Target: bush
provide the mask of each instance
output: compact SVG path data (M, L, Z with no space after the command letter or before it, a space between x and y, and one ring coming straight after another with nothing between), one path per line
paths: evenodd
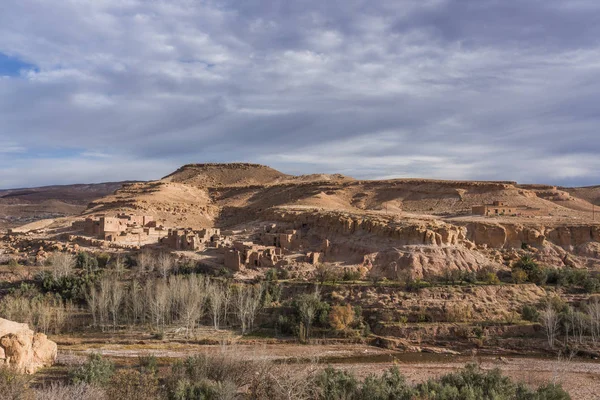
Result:
M155 374L158 369L158 361L155 355L140 355L138 358L139 370L143 373L150 373Z
M76 260L76 267L84 270L88 272L94 272L99 268L99 264L97 259L94 255L87 252L80 251L77 255Z
M276 323L276 327L277 331L284 335L297 335L297 322L293 316L284 315L280 314Z
M51 272L43 272L39 277L43 291L46 292L57 293L65 300L83 301L85 298L85 294L99 279L100 275L96 273L85 273L81 275L68 275L60 277L55 277Z
M226 355L209 356L201 354L175 363L172 367L171 373L166 380L167 397L173 400L218 399L233 399L238 388L251 383L255 370L255 364L246 360L242 361Z
M356 394L358 391L358 382L353 375L345 371L337 370L329 366L318 375L315 380L315 394L317 399L330 400L343 400L356 398Z
M417 386L417 390L422 397L431 400L449 400L453 399L476 400L481 400L488 399L492 400L527 399L531 399L531 393L522 386L513 384L509 378L502 376L499 370L483 371L474 364L469 364L461 371L443 376L436 380L431 379L424 383Z
M19 267L19 263L18 263L17 259L13 258L10 258L8 262L8 265L9 269L13 270Z
M319 283L323 284L328 281L330 281L334 284L339 278L339 273L334 266L327 264L318 264L315 268L314 275L315 279L319 280Z
M265 274L265 280L269 282L273 282L278 280L278 277L277 270L272 268L272 269L267 270Z
M540 284L544 283L545 273L534 260L531 255L525 255L520 258L520 260L514 265L514 269L519 269L525 272L527 276L527 280L533 283Z
M108 389L108 397L112 400L151 400L160 398L158 379L154 374L142 373L135 370L121 370L112 375Z
M354 269L346 268L342 276L342 280L345 281L357 281L361 279L361 275L360 271Z
M383 373L382 377L378 377L374 375L369 375L364 381L358 398L365 400L387 400L391 399L398 400L410 400L414 398L415 394L414 389L408 385L404 377L400 372L397 367L393 367Z
M290 278L290 274L288 270L286 269L281 269L278 274L280 279L286 280Z
M76 384L79 383L84 383L101 386L106 385L112 377L114 373L114 364L110 361L103 358L100 354L93 353L90 354L87 362L74 368L69 371L69 377L71 382Z
M535 395L534 399L545 400L570 400L571 398L569 394L565 392L561 385L552 384L548 384L538 388Z
M111 259L111 255L108 253L103 252L96 255L97 264L98 268L106 268L108 265Z
M483 282L490 285L496 285L500 284L500 280L496 274L497 273L492 272L488 272L485 276Z
M347 330L354 321L355 313L350 305L346 305L344 306L333 306L329 314L329 322L332 328L337 331L343 331Z
M534 322L538 322L540 318L540 315L538 311L535 307L527 305L526 305L522 307L522 309L521 314L523 319L527 321Z
M513 283L520 284L527 282L528 278L527 273L523 270L522 269L517 267L513 269L511 276L512 280Z
M29 377L18 373L8 367L0 366L0 398L8 400L27 400L35 398L29 388Z
M35 399L38 400L108 400L108 397L104 389L94 386L86 384L81 384L71 385L52 383L51 385L37 390L35 392Z
M274 303L279 303L282 293L283 289L280 283L276 280L273 280L264 282L263 301L263 307L270 307Z

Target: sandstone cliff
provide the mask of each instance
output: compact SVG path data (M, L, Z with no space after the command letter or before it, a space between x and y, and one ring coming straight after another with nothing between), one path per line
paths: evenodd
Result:
M40 368L52 365L55 361L57 356L57 346L55 342L48 340L46 335L42 333L34 333L27 325L0 318L0 362L14 368L23 373L34 373Z

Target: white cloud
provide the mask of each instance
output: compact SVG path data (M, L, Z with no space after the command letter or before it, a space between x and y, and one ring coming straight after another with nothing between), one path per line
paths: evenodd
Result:
M600 150L597 139L600 60L598 10L594 2L527 1L511 4L493 1L455 3L444 0L352 1L339 8L316 0L280 2L189 1L149 2L133 0L51 2L47 0L4 0L0 21L0 51L37 66L18 77L0 79L0 130L10 144L0 151L6 165L23 165L47 148L84 153L57 159L78 170L75 176L63 168L46 169L58 160L40 159L39 167L24 174L16 168L5 168L0 175L0 186L90 180L115 180L122 176L119 167L127 168L129 178L160 177L184 162L258 160L293 172L342 172L359 177L404 176L521 180L578 184L596 181L600 168L593 158ZM550 162L561 170L546 167Z

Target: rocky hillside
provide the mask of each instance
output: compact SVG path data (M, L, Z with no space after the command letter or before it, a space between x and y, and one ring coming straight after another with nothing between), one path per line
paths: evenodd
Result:
M109 183L65 185L59 185L33 188L0 190L0 229L13 227L36 221L41 219L61 217L79 214L85 210L88 204L92 201L110 194L130 182L107 182Z
M276 223L290 229L302 230L305 239L301 251L320 251L320 244L327 239L331 245L326 254L327 261L341 265L365 268L392 277L403 271L409 271L415 276L438 275L449 269L474 271L483 267L504 268L527 251L535 253L539 261L549 265L584 267L600 270L600 225L591 220L593 190L580 191L586 198L577 197L578 191L544 185L520 185L514 182L450 181L418 179L358 180L340 175L323 175L290 176L265 166L250 164L194 164L184 166L161 180L124 185L113 194L92 201L84 214L112 214L128 212L153 216L167 226L198 228L214 226L243 233L244 238L251 240L267 223ZM472 206L502 201L514 207L524 207L532 211L519 216L482 217L470 214ZM57 223L70 224L70 219L58 219Z

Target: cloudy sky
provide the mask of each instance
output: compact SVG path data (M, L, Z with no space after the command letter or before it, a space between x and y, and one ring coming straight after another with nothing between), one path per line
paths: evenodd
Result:
M510 180L571 185L600 184L600 6L599 0L242 0L0 0L0 188L50 184L160 178L185 163L246 161L267 164L288 173L338 172L360 178L409 177Z

